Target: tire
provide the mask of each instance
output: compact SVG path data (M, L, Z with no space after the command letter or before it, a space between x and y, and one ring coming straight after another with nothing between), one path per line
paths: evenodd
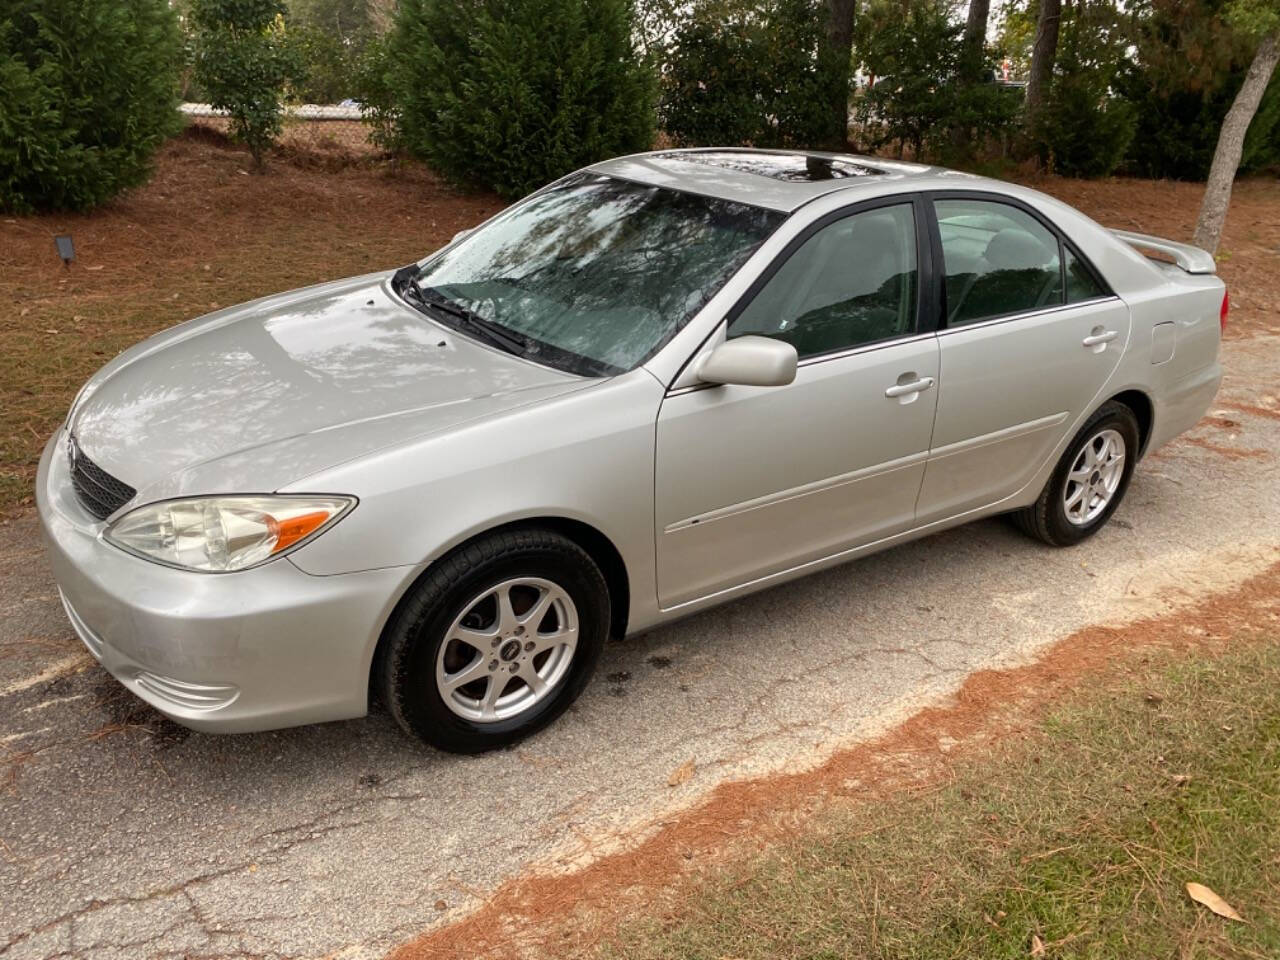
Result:
M404 731L440 749L456 753L476 753L509 746L553 722L578 696L592 675L610 628L610 597L604 576L589 555L571 540L545 529L529 528L497 533L470 543L432 565L401 602L389 624L379 656L376 681L385 704Z
M1118 402L1110 401L1097 410L1074 436L1035 503L1011 514L1011 519L1023 532L1052 546L1062 547L1074 545L1093 535L1109 520L1126 493L1137 458L1140 434L1136 417L1130 408ZM1123 444L1123 460L1109 475L1106 469L1097 465L1088 467L1088 479L1096 482L1091 486L1080 482L1087 459L1086 449L1092 446L1096 457L1099 450L1114 450L1117 437ZM1068 502L1077 491L1081 494L1068 510ZM1108 493L1109 476L1116 481ZM1099 439L1106 437L1110 447L1102 445Z

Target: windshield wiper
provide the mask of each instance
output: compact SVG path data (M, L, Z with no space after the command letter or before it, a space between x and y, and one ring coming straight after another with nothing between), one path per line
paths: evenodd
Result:
M489 343L511 353L521 356L538 353L540 345L535 341L512 331L483 317L453 301L433 287L422 288L416 281L422 270L418 264L414 263L398 269L392 277L392 286L404 299L426 309L445 314Z
M407 284L428 307L446 314L488 342L516 355L536 354L540 348L537 342L485 318L455 302L432 287L421 288L415 281Z

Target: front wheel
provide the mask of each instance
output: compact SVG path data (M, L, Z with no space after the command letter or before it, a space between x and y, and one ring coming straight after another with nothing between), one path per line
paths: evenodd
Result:
M1117 402L1108 402L1092 415L1072 440L1036 502L1010 515L1015 524L1027 534L1054 546L1069 546L1086 539L1103 526L1121 502L1129 484L1139 448L1139 431L1136 418L1130 408Z
M381 692L394 717L405 730L444 751L474 753L509 745L552 722L578 696L592 674L607 635L610 618L610 598L603 575L587 553L570 540L550 531L527 529L496 534L472 543L437 563L409 593L390 624L381 661Z

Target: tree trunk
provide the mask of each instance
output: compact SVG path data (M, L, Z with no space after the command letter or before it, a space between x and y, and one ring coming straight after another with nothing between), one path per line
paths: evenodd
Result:
M848 111L853 23L856 0L825 0L827 20L819 57L824 66L829 98L829 146L835 149L845 149L848 141Z
M961 74L960 80L965 85L974 86L988 79L983 76L985 64L985 40L991 0L973 0L970 4L962 43ZM973 131L968 126L955 128L952 141L959 155L966 154L971 143Z
M963 41L969 62L977 66L982 66L983 53L989 16L990 0L972 0L969 7Z
M1215 150L1193 239L1194 244L1213 253L1217 250L1229 204L1233 183L1241 158L1246 134L1280 57L1280 35L1273 34L1262 39L1245 79L1223 122Z
M1041 0L1035 39L1033 47L1026 91L1026 106L1028 129L1032 127L1035 118L1044 101L1056 57L1061 16L1061 0Z

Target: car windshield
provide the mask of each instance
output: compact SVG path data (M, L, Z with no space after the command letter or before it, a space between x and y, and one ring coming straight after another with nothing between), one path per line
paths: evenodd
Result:
M591 376L616 374L640 365L677 332L738 269L785 217L777 212L740 203L586 173L550 188L504 213L428 262L415 280L424 309L459 328L503 347L493 333L508 332L515 352L574 373Z

